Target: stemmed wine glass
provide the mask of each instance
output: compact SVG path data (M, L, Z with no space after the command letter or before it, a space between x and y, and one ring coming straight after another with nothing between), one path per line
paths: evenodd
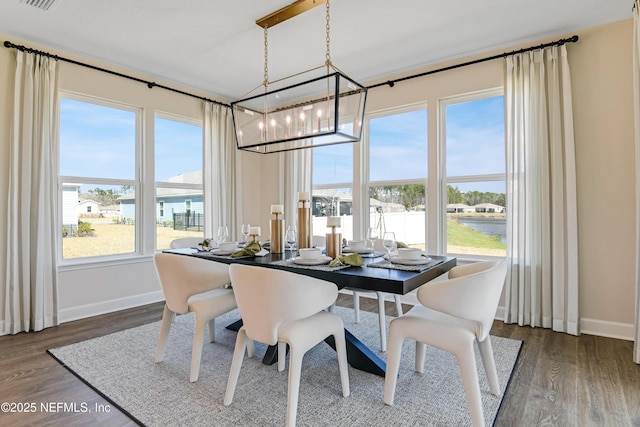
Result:
M250 230L250 224L248 223L244 224L243 223L241 229L241 233L244 237L244 240L245 244L248 242L248 238Z
M218 229L216 239L218 243L226 242L229 236L228 227L226 226L220 226Z
M394 232L385 232L383 236L383 245L387 251L387 255L389 259L390 257L392 247L393 248L396 241Z
M369 241L372 249L376 248L375 247L375 242L379 237L378 229L376 228L369 228L367 234L367 238Z
M290 251L293 251L293 246L296 242L297 234L296 226L290 225L287 229L285 239Z

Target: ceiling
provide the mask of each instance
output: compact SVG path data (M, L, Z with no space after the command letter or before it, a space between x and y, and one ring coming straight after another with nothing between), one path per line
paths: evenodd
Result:
M112 64L159 79L234 100L262 83L264 72L264 47L263 30L255 24L256 20L293 2L286 0L56 0L48 11L44 11L21 0L1 0L0 5L0 33L15 43L32 43ZM625 19L631 19L633 0L394 0L331 0L331 59L336 66L352 78L364 84L392 75L453 59L513 46ZM325 63L325 6L320 6L269 29L269 77L272 81Z

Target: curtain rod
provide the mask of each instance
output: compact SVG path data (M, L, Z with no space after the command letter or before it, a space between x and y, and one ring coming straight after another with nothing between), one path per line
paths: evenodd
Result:
M4 47L9 48L13 48L28 53L32 53L81 66L113 75L136 81L147 85L151 89L156 87L184 95L230 108L230 105L214 100L193 94L145 80L110 70L85 63L66 58L46 52L23 46L14 44L9 41L4 41Z
M577 42L579 38L576 34L571 37L543 44L509 52L506 52L492 56L471 61L421 73L383 82L368 86L367 89L375 88L387 85L390 87L394 87L395 83L404 81L437 73L476 64L517 54L540 49L552 46L561 45L569 43Z
M387 85L394 88L395 83L459 68L509 56L530 51L563 44L576 42L580 39L577 35L573 35L572 37L517 50L471 61L421 73L383 82L365 87L371 89ZM30 53L33 53L74 64L143 83L144 83L150 88L157 87L177 93L213 103L230 108L230 105L169 87L106 69L55 55L42 51L15 44L5 40L4 45L7 48L13 48Z

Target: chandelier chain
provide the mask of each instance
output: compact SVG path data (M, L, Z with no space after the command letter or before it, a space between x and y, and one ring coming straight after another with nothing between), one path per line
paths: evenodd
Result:
M265 87L267 87L269 82L268 75L268 27L266 24L264 27L264 81L263 83Z
M325 64L326 64L328 68L331 64L330 43L330 1L328 0L326 2L326 60Z

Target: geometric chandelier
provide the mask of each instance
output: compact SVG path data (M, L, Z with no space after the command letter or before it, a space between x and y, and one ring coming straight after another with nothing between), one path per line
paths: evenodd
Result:
M330 0L299 0L255 22L264 29L265 62L263 83L240 99L231 103L235 134L238 149L264 154L351 142L360 141L366 101L367 89L341 72L331 63L330 52ZM269 81L268 72L268 28L326 1L326 60L324 65L275 81Z

